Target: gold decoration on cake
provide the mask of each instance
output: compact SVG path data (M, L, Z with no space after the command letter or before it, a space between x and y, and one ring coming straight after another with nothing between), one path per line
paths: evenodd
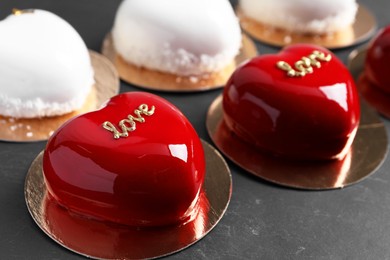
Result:
M115 139L119 139L121 137L128 137L129 133L127 132L131 132L135 130L136 130L136 122L143 123L145 122L145 118L141 116L143 115L150 116L154 114L155 110L155 108L153 105L149 111L149 106L145 104L141 104L138 108L134 110L135 118L134 116L129 114L128 117L120 121L118 125L122 131L118 130L115 125L108 121L103 122L103 128L111 132L113 132L113 135Z
M22 9L13 8L12 10L12 14L16 16L21 15L27 13L34 13L34 9L28 9L20 10Z
M331 60L332 56L329 54L326 55L325 53L316 50L306 57L302 57L301 60L297 61L294 65L295 69L291 65L284 61L280 61L276 64L279 69L286 71L288 76L291 77L302 77L308 74L314 73L313 66L320 69L321 65L321 61L324 62L328 62Z

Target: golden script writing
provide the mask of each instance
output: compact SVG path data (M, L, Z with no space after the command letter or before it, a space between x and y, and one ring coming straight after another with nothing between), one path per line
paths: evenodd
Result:
M291 68L293 67L285 61L281 61L277 62L277 67L282 70L286 71L288 76L291 77L302 77L306 75L307 74L313 73L313 66L317 68L321 67L321 61L325 62L329 62L332 58L330 54L325 55L325 53L315 50L310 55L306 57L302 57L301 60L297 61L294 65L295 68Z
M130 132L136 130L136 122L143 123L145 122L145 118L141 116L143 115L150 116L154 114L155 110L155 108L153 105L149 111L148 105L144 104L141 104L138 108L134 110L135 117L132 115L128 115L128 117L122 120L118 124L122 132L115 127L111 122L107 121L106 120L103 124L103 128L113 133L113 135L115 139L119 139L121 137L128 137L129 133Z
M18 15L24 14L27 13L34 13L34 9L26 9L22 10L15 8L12 9L12 14L17 16Z

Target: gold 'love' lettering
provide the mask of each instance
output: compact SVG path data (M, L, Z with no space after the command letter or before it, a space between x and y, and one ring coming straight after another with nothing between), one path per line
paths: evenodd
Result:
M127 118L124 119L119 122L119 126L122 131L121 133L111 122L107 121L106 120L103 124L103 128L113 133L113 135L115 139L119 139L121 137L128 137L129 133L130 132L136 130L136 122L143 123L145 122L145 118L141 116L143 115L150 116L154 114L155 110L155 108L153 105L149 111L148 105L144 104L141 104L138 108L134 110L135 118L134 116L129 114Z
M302 57L301 60L298 61L294 64L295 68L292 68L291 65L284 61L281 61L277 62L277 67L282 70L287 72L288 77L302 77L306 75L307 74L313 73L313 66L317 68L321 68L321 62L319 61L329 62L332 58L330 54L326 54L322 52L315 50L310 55L306 57Z
M26 9L22 10L15 8L12 9L12 14L16 16L19 15L27 13L34 13L34 9Z

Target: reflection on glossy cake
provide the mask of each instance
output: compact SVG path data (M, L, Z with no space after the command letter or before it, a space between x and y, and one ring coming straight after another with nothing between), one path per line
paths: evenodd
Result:
M343 158L350 148L356 133L360 117L359 101L354 82L349 72L338 58L326 49L314 45L298 44L285 48L277 55L262 55L247 62L240 66L231 77L224 90L223 99L224 120L231 131L240 139L272 155L288 158L306 160L316 160L339 159Z
M204 180L205 166L203 149L199 138L190 123L178 109L165 100L152 94L133 92L119 95L111 98L102 109L82 115L66 123L50 139L44 153L43 168L45 179L49 193L58 203L72 212L95 219L133 226L157 226L189 222L197 215L198 202Z
M94 83L94 75L88 51L80 35L63 19L52 13L42 10L30 9L32 10L17 10L0 23L0 33L2 37L0 45L0 115L16 118L33 118L62 115L78 109L82 107Z

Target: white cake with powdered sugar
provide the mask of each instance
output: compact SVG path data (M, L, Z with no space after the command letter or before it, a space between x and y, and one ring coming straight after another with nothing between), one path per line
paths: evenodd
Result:
M166 0L162 1L148 0L125 0L118 9L112 33L114 46L118 54L127 62L136 66L182 76L195 76L220 71L231 63L239 51L241 44L241 32L238 21L228 0Z
M94 74L87 48L79 34L66 21L54 14L43 10L24 10L15 12L0 22L0 115L16 118L35 118L61 115L69 113L82 107L94 83Z
M239 5L244 15L262 24L286 30L291 32L313 34L324 34L336 32L346 28L354 23L358 7L356 0L240 0Z

